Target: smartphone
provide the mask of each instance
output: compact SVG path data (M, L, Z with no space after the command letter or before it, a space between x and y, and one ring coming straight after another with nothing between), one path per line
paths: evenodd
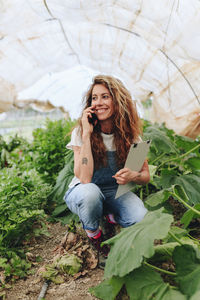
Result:
M92 115L91 119L89 116L88 119L89 123L90 123L94 126L95 125L95 121L98 120L98 119L95 113L90 114Z

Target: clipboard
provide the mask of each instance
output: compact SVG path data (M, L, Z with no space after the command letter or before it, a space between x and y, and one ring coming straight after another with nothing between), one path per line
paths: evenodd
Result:
M130 168L131 170L139 172L141 169L147 156L149 150L150 144L151 144L149 140L147 141L145 141L137 143L132 144L129 151L124 167ZM135 183L134 182L130 182L124 185L118 185L118 188L116 194L115 199L128 192L135 186Z

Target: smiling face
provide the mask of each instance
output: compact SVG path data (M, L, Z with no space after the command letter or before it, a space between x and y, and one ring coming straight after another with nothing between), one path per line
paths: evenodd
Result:
M114 106L112 97L109 91L104 85L100 84L96 84L93 89L92 92L92 100L91 105L96 107L94 109L96 115L100 122L101 123L104 121L112 120L114 113Z

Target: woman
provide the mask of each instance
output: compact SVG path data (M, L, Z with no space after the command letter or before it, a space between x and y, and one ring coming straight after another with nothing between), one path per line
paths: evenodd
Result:
M123 168L131 144L140 141L141 125L135 106L128 91L124 86L120 80L110 76L98 75L94 79L92 84L87 93L85 98L86 102L78 127L73 130L71 142L66 146L74 151L74 171L75 175L64 198L69 209L74 213L78 215L87 234L98 250L103 239L103 235L99 226L99 222L102 216L106 215L109 222L113 224L117 223L123 227L127 227L142 220L147 211L142 202L134 193L129 192L115 199L118 184L125 184L131 181L140 184L146 184L150 180L148 165L146 159L140 172L136 172L127 168ZM105 248L100 249L104 252Z

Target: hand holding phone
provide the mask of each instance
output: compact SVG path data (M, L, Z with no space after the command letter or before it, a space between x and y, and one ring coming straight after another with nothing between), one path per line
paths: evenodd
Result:
M91 113L92 117L88 117L88 122L94 126L95 125L95 121L99 120L98 119L95 113Z

